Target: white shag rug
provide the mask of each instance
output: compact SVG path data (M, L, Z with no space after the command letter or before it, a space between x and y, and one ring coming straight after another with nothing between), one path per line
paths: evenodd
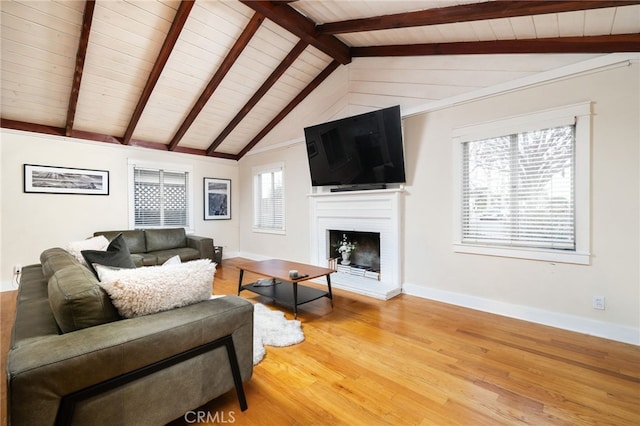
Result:
M279 347L290 346L304 341L304 334L302 330L300 321L286 319L284 313L276 310L272 310L259 302L254 305L254 325L253 348L253 361L254 365L258 364L264 357L266 352L264 345Z

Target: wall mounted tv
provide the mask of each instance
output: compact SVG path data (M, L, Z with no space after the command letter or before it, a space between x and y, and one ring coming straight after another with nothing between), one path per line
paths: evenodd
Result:
M395 106L325 123L304 128L312 186L350 186L354 189L366 189L366 187L383 187L390 183L406 183L405 172L400 106Z

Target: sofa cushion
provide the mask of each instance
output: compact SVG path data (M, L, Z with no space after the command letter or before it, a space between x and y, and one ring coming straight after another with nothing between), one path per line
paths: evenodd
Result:
M185 247L168 250L163 250L152 253L157 256L157 264L163 264L170 258L178 255L183 263L188 261L200 259L200 253L196 250L189 247Z
M144 266L144 256L141 254L131 254L131 258L136 267L139 267Z
M87 264L97 277L98 275L93 264L97 264L122 268L135 268L136 266L131 257L131 255L122 234L120 234L112 241L111 241L106 251L92 250L84 250L81 252L86 261Z
M142 260L142 264L141 265L137 263L135 264L138 266L154 266L158 264L158 258L156 254L154 253L140 253L136 255L140 255Z
M48 296L47 282L44 278L41 264L36 264L23 267L20 279L20 284L17 295L15 317L11 339L11 348L15 348L49 336L53 336L61 334L49 305Z
M173 228L171 229L151 229L145 230L146 244L147 252L149 252L186 247L186 233L184 228Z
M104 231L94 232L94 236L103 235L108 239L112 240L120 234L123 236L130 253L142 253L146 252L145 234L143 230L126 230L122 231Z
M128 318L138 317L192 304L209 299L212 293L214 275L216 266L208 259L202 259L179 264L153 266L134 269L117 269L96 265L100 278L99 285L107 292L118 311L123 317Z
M93 326L115 321L120 318L108 295L98 284L96 277L85 267L79 264L75 264L56 271L48 282L48 292L49 304L59 328L64 333L70 332Z

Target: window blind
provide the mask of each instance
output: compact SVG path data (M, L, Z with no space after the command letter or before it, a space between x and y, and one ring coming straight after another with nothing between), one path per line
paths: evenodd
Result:
M171 227L189 227L188 172L178 172L155 169L140 168L134 167L134 224L136 228Z
M254 219L254 228L270 230L284 230L284 197L283 174L282 168L277 169L265 171L257 173L254 178L254 206L255 210Z
M569 250L575 250L575 125L564 125L540 130L530 131L463 143L462 216L462 243Z

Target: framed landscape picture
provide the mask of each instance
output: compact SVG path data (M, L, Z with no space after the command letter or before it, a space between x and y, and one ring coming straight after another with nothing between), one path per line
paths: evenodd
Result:
M96 195L109 195L109 171L95 170L73 168L24 164L24 193L31 193L75 194Z
M227 179L204 178L204 220L225 219L231 219L231 180Z

